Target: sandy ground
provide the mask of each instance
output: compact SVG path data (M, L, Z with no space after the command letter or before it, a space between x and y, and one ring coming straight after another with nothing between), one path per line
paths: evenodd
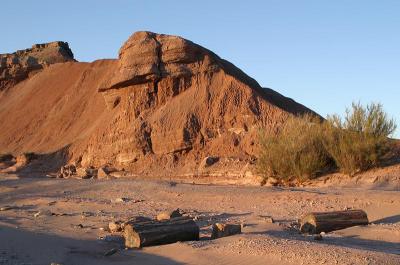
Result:
M395 190L357 188L282 188L184 184L167 181L118 179L112 180L92 180L29 178L20 179L11 175L2 174L0 178L0 207L13 206L11 209L0 211L0 264L74 264L175 264L380 264L400 264L400 192ZM113 220L127 220L130 216L141 215L153 217L161 211L179 208L189 215L195 217L201 229L201 240L196 242L184 242L135 250L125 250L120 235L99 230ZM354 227L324 235L319 242L312 237L299 234L292 225L296 220L309 211L325 211L349 209L365 209L372 224L364 227ZM242 234L210 241L210 225L219 221L245 224ZM119 249L115 254L108 256L103 255L113 248ZM272 216L276 223L267 223L265 216ZM115 202L120 197L129 198L128 202ZM33 216L40 211L39 217Z

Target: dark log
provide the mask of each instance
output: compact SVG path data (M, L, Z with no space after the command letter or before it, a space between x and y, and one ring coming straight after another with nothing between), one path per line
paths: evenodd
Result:
M175 218L169 220L157 221L152 221L137 223L131 223L126 225L124 229L125 245L128 248L139 248L148 246L160 245L174 243L180 241L190 241L199 240L199 228L195 222L192 219L185 217Z
M362 225L366 225L369 223L367 215L363 210L349 210L345 211L323 212L316 212L310 213L301 218L300 223L300 229L302 233L317 234L323 232L329 232L346 228L353 226Z

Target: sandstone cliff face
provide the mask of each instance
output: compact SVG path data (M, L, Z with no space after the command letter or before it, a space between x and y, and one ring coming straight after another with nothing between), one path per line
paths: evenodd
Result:
M34 44L31 49L20 50L14 53L8 54L0 54L0 91L12 86L51 64L69 61L74 61L73 54L68 45L68 43L59 41L43 44Z
M17 86L4 98L0 98L0 123L8 125L0 137L0 150L13 152L32 151L50 153L64 148L68 149L68 160L87 166L101 166L107 164L143 175L161 175L210 174L235 170L245 175L257 153L259 128L274 130L290 115L296 115L312 111L270 89L262 89L258 83L233 65L206 49L180 37L146 32L136 32L121 47L118 60L104 60L91 63L65 63L52 66ZM205 168L201 167L201 161L208 156L217 157L216 163ZM43 96L47 100L38 106L33 102ZM12 124L12 119L19 119L18 124ZM18 86L24 86L25 90L19 90ZM14 114L17 108L19 115Z

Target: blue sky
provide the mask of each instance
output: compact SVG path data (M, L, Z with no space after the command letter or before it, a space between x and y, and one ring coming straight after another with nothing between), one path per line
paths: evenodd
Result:
M352 101L371 102L381 102L388 113L400 123L400 0L323 0L207 1L173 0L131 1L117 0L113 1L91 0L70 1L44 0L38 1L2 0L0 4L2 21L2 36L0 40L0 53L10 52L31 46L32 44L58 40L68 41L78 61L91 61L102 58L115 58L122 43L135 31L145 30L182 36L206 47L233 63L255 79L264 87L269 87L315 110L324 116L331 113L342 114ZM399 129L395 137L400 137Z

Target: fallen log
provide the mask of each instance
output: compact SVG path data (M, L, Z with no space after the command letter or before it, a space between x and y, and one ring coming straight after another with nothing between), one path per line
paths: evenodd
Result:
M174 243L180 241L190 241L199 240L199 228L193 220L187 217L183 217L179 218L175 218L168 220L143 222L139 223L130 223L125 226L124 230L125 246L128 248L139 248L148 246L160 245Z
M345 211L323 212L316 212L310 213L306 215L300 219L300 230L302 233L317 234L323 232L329 232L346 228L353 226L362 225L366 225L369 223L367 215L363 210L349 210Z

